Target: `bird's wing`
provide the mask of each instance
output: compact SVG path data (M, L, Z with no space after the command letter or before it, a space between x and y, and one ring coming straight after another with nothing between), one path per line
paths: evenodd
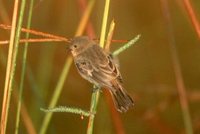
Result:
M110 75L109 75L103 71L97 66L91 62L91 61L87 59L82 57L82 58L77 59L75 62L75 64L80 73L82 77L91 82L94 84L102 86L111 87L112 85L109 80L110 79Z
M100 47L97 45L93 45L92 49L90 49L91 53L93 52L94 57L96 57L95 60L97 61L93 61L94 66L97 68L101 76L101 77L106 78L107 78L108 81L115 80L116 80L121 83L122 83L122 78L117 65L114 58L113 59L112 55L106 52ZM92 60L95 58L90 59Z
M76 58L75 63L82 77L83 77L93 83L98 83L103 86L110 87L114 86L113 85L110 81L114 81L118 83L122 83L122 78L120 73L111 55L110 55L103 51L103 49L96 45L92 45L91 49L86 50L89 52L85 54L78 58L78 57ZM86 55L86 54L90 53L90 56Z
M77 68L81 74L81 75L85 75L87 77L91 77L92 76L92 72L94 71L93 67L90 61L86 59L82 58L80 58L76 60L75 63L75 64Z
M110 56L112 55L107 55L106 59L105 61L100 63L99 65L99 69L102 73L103 74L108 76L106 77L110 77L110 80L114 80L115 79L122 83L122 78L120 73L119 70L115 64L114 59Z

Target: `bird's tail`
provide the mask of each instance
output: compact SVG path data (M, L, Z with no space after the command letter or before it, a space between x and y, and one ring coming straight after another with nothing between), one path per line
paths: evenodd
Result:
M131 107L135 104L134 103L132 99L125 90L122 86L118 86L118 88L116 88L109 90L113 99L116 109L120 112L125 112Z

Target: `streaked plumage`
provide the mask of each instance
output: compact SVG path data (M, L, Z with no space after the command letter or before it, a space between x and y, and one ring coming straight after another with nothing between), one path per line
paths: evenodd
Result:
M104 87L109 90L112 96L115 105L118 111L122 112L126 112L129 108L133 106L133 101L131 97L130 97L122 86L122 78L118 68L113 59L111 55L104 51L97 43L92 40L91 40L86 36L78 36L80 37L75 37L70 45L70 49L74 59L74 62L81 76L92 83L99 86Z

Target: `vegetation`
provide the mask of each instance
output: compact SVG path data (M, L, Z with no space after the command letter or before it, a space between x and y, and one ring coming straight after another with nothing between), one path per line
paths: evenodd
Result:
M200 28L197 14L199 13L198 6L200 3L197 1L192 3L188 0L184 0L178 3L177 1L158 0L154 2L134 0L118 1L80 0L58 1L52 0L46 1L20 0L10 1L2 0L0 4L0 96L1 125L0 128L1 134L9 133L10 134L27 133L31 134L60 133L66 132L69 133L108 134L112 133L123 134L136 133L141 134L145 133L152 134L173 134L182 133L191 134L200 133L199 121L200 121L199 113L200 91L199 76L200 72L199 55ZM111 51L115 56L117 55L120 61L120 68L124 81L124 86L134 99L135 103L134 108L123 114L117 112L108 93L104 89L92 92L93 87L90 83L81 78L73 65L73 60L66 48L71 38L80 35L87 35L95 40L108 51ZM136 42L140 37L138 33L142 35L140 41ZM137 45L130 47L135 41Z

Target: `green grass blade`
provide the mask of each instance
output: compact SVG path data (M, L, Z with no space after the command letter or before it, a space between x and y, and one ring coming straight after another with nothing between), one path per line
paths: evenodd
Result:
M20 115L21 103L22 99L23 87L24 83L24 79L26 67L27 52L28 50L28 42L26 42L24 48L23 52L22 67L21 77L20 81L19 92L19 98L17 106L16 122L15 127L15 134L18 134L19 129ZM28 16L27 29L30 29L32 15L33 7L34 0L30 0L30 6ZM30 38L29 37L29 33L26 33L26 39Z
M118 49L113 52L113 56L115 56L119 54L125 50L127 49L138 41L141 36L140 34L138 35L127 43Z
M55 89L55 93L54 93L52 98L50 102L49 108L51 108L55 107L60 96L61 92L63 88L64 82L68 75L68 73L72 63L72 58L70 57L68 57L66 61L62 72L59 80L58 81L57 85ZM82 17L76 32L75 36L79 36L83 33L85 28L90 15L94 6L94 4L95 0L91 0L88 4L86 11L84 12L83 17ZM50 121L52 117L53 113L47 113L45 116L40 129L39 134L45 134L48 127Z
M107 20L108 18L109 8L110 0L106 0L105 3L103 18L102 23L101 34L100 41L100 45L103 49L104 46L104 42L106 33ZM90 110L91 113L96 113L98 101L99 100L100 92L99 90L96 90L96 92L92 93L92 97L91 101ZM94 117L96 116L90 116L89 119L88 123L87 134L91 134L93 133L94 121Z
M5 99L3 101L2 115L1 122L1 134L5 134L6 133L6 129L8 116L10 101L10 99L12 91L14 75L15 75L16 62L18 51L18 47L20 36L23 19L25 6L26 0L22 0L21 3L19 16L18 23L16 28L16 32L13 31L11 35L11 40L9 48L9 54L8 61L9 62L11 63L7 68L7 70L11 73L6 72L6 80L5 84L4 95ZM16 14L12 16L16 16L13 19L14 23L16 23L17 17L16 19L17 15L18 8L15 8L14 14ZM16 0L15 3L15 5L18 5L19 0ZM13 24L11 25L15 27L15 24ZM7 94L5 97L5 93ZM10 50L10 49L14 49L12 50ZM10 67L10 70L8 70L9 69Z

